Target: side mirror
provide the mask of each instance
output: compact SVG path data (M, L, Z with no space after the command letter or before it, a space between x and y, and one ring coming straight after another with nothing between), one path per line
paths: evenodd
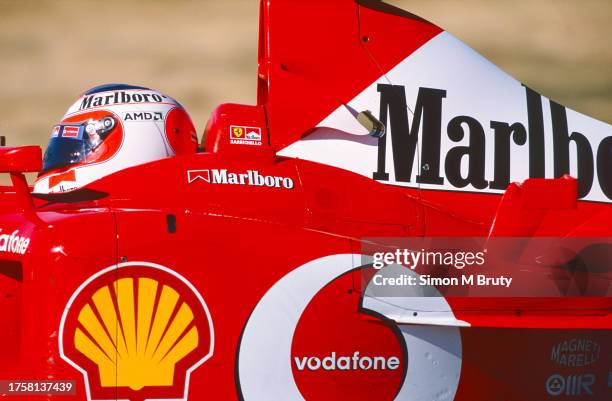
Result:
M0 146L0 173L10 173L12 184L18 199L18 204L24 210L32 209L34 206L26 178L24 172L37 172L42 170L42 149L38 146L32 146L10 147Z
M41 171L42 167L42 149L38 146L32 146L10 147L0 146L0 172L7 173L13 173L36 172Z

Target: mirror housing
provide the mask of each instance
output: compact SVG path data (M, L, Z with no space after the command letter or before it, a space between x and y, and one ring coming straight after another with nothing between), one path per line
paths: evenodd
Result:
M18 201L19 206L23 211L33 209L34 205L28 184L24 173L29 172L38 172L42 170L42 149L38 146L32 146L10 147L0 146L0 173L9 173Z
M0 149L0 172L11 173L38 172L42 170L42 149L38 146L31 146L9 147L2 146Z

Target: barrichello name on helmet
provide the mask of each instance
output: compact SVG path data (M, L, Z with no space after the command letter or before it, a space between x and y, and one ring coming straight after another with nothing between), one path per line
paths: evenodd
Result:
M597 183L607 199L612 200L612 136L605 137L597 143L568 124L567 108L550 100L551 122L544 121L542 96L525 86L527 117L526 125L521 122L487 121L486 124L468 115L459 115L451 119L446 127L446 134L451 143L458 143L467 138L468 143L452 147L444 154L442 121L444 100L447 96L447 90L420 87L418 93L411 123L409 121L405 87L400 85L378 84L377 89L380 95L380 121L391 129L391 133L378 139L378 166L373 173L373 179L380 181L390 181L387 159L387 139L391 139L392 165L396 184L413 183L441 186L448 184L456 189L471 186L478 190L505 190L510 183L512 146L526 146L529 178L552 178L545 168L546 154L545 143L552 143L553 177L559 177L570 173L570 154L575 155L579 198L586 198ZM492 177L485 177L487 161L493 160ZM494 143L492 155L488 155L486 143L490 135ZM419 171L412 172L416 156L420 164ZM546 138L548 123L552 128L552 138ZM416 153L420 147L420 156Z
M114 91L112 92L102 92L104 93L90 95L83 98L79 107L79 110L84 110L97 107L119 104L146 103L162 103L168 100L168 97L157 92L151 91L136 91L132 92L126 91Z
M286 177L267 175L262 175L258 170L248 170L244 173L238 173L228 172L228 169L206 169L202 170L188 170L188 183L190 184L198 180L202 180L208 183L215 184L244 185L276 188L293 189L294 185L293 179Z
M30 239L26 237L20 236L18 230L13 231L11 234L1 234L3 230L0 228L0 252L10 253L22 255L26 252L30 243Z

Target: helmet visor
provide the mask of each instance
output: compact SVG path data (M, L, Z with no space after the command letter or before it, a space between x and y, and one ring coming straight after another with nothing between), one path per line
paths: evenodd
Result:
M95 150L110 133L115 126L115 122L112 117L108 116L98 120L90 119L86 121L78 123L61 124L53 127L49 143L43 159L43 168L41 173L82 162Z

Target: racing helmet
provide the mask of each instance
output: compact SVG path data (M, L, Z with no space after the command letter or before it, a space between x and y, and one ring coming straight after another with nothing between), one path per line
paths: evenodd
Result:
M66 192L81 188L89 183L120 170L140 164L176 155L193 153L197 152L197 134L191 119L179 102L161 92L143 87L123 84L105 84L91 89L82 94L68 110L59 124L52 127L49 143L43 159L43 168L34 185L34 193L51 193Z

